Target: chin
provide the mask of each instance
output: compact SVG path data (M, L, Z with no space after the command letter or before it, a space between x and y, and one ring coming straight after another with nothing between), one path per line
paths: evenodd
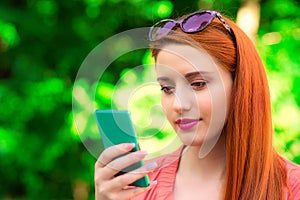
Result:
M194 146L201 147L203 143L203 139L192 137L194 136L190 135L178 134L179 137L182 143L187 146Z

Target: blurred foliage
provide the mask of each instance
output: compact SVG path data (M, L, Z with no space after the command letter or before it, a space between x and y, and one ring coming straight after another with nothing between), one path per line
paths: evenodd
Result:
M233 18L244 1L240 0L200 0L174 1L136 0L78 0L66 1L44 0L3 0L0 4L0 165L0 199L93 199L93 167L96 159L86 150L78 134L80 127L76 127L73 120L74 116L86 122L85 115L72 115L72 90L77 71L85 57L94 47L107 38L122 31L140 27L150 26L160 18L173 17L199 9L214 8ZM276 133L276 144L279 151L293 161L300 163L300 130L299 126L300 114L300 59L298 51L300 47L300 6L297 0L262 0L260 25L257 38L257 45L267 67L270 83L273 105L274 125ZM97 107L102 108L111 106L111 96L130 88L124 77L141 78L141 83L148 74L141 76L138 72L127 70L133 67L148 63L149 51L143 50L119 59L112 64L99 84L94 86L97 90ZM136 96L138 101L157 103L155 99L144 92ZM75 88L81 98L89 98L84 89L89 83L82 80L80 88ZM133 103L132 110L147 110L149 105ZM83 127L98 135L95 125L90 124ZM165 134L155 135L159 141L166 138ZM161 111L155 107L153 112L160 116ZM117 100L113 100L114 106L120 106ZM115 87L119 79L124 82ZM101 144L94 144L96 148L101 148ZM86 142L92 139L85 137ZM146 133L152 135L151 131Z

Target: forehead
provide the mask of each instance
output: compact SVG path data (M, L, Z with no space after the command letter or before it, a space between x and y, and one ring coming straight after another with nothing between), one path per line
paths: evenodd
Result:
M184 45L177 45L168 45L161 49L157 56L156 63L156 70L159 74L160 72L173 71L179 73L189 73L195 71L212 73L217 72L219 68L212 56L209 55L204 49L196 48L190 46Z

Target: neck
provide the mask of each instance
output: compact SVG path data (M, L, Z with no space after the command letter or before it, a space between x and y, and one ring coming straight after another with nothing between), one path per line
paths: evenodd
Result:
M212 179L221 181L225 179L226 163L226 158L225 141L224 137L221 136L216 144L212 150L203 158L199 158L199 154L200 146L187 146L182 153L180 164L177 173L186 176L196 176L203 180Z

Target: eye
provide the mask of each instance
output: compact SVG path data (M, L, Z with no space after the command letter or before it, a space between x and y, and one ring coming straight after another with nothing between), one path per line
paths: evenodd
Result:
M207 84L207 82L203 80L201 81L199 81L191 83L192 88L196 90L200 90L205 88Z
M173 93L175 88L171 86L161 86L161 91L166 94L172 94Z

